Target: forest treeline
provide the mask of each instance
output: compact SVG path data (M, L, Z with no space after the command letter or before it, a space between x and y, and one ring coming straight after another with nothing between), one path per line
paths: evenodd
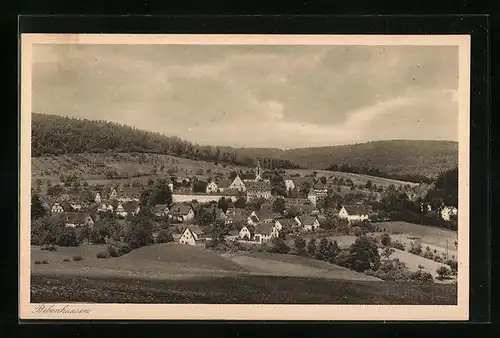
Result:
M255 158L239 153L237 148L199 145L183 140L178 137L166 136L158 133L141 130L128 126L106 121L97 121L33 113L32 118L32 156L36 157L44 155L57 155L71 153L96 153L115 152L126 153L135 152L164 154L198 160L248 166L254 166L258 159L262 167L266 169L286 169L299 168L291 160L268 157Z
M423 175L406 173L408 174L402 174L385 172L381 170L376 168L366 167L361 167L344 164L340 165L334 164L324 169L331 171L337 171L349 173L361 174L379 177L397 180L410 182L430 184L435 180L431 177L428 177Z

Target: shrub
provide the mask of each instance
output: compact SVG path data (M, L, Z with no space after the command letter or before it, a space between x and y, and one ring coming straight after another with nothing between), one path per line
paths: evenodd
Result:
M445 266L440 266L436 271L440 280L448 279L450 277L451 273L451 269Z
M363 230L358 226L354 227L352 229L353 234L357 237L359 237L363 235Z
M434 258L434 253L433 255L432 251L426 251L425 253L424 251L423 257L429 259L433 260Z
M390 244L390 246L396 249L400 249L399 250L405 251L405 247L404 244L399 241L391 241Z
M382 245L386 246L390 246L391 242L391 240L390 236L386 233L385 233L380 237L380 241Z
M287 254L290 250L290 249L287 245L283 239L279 238L274 238L272 242L273 245L272 246L269 251L269 252L274 253Z
M421 265L418 265L418 269L425 269L425 267Z
M434 282L434 280L432 276L429 272L425 272L425 271L420 270L410 274L410 279L415 282L424 283L430 283Z
M124 244L120 246L119 251L119 255L121 256L128 253L132 251L132 249L126 244Z
M439 263L443 263L445 261L439 256L435 256L434 258L434 262L435 261Z
M56 244L60 246L77 246L81 243L80 242L77 236L75 229L69 228L65 228L59 235L56 241Z
M174 241L173 237L171 233L165 230L161 230L158 234L156 241L158 243L167 243L172 242Z
M38 260L33 262L35 263L33 264L42 264L42 262Z
M107 254L111 257L117 257L119 256L119 252L118 249L111 245L110 244L107 248Z
M71 260L68 258L63 259L64 262L67 262Z
M350 259L351 255L348 249L343 249L337 254L333 261L336 265L343 266L341 267L351 268L351 266Z
M49 261L46 259L41 262L44 264L49 264Z
M73 256L73 261L82 261L83 259L83 257L81 256Z
M97 259L98 258L108 258L108 256L107 252L102 251L96 254Z
M420 255L422 252L422 248L421 244L417 242L413 242L410 249L409 248L409 252L416 255Z
M444 263L449 266L451 270L451 274L455 276L457 275L458 267L458 261L454 260L448 260Z
M391 255L395 252L394 248L392 248L388 246L384 248L382 252L382 257L386 257L384 258L389 259Z

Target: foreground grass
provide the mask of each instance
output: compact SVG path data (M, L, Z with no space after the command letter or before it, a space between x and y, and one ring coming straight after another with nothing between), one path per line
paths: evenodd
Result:
M197 278L185 280L167 280L159 281L135 279L103 278L39 275L31 275L31 302L38 303L64 302L107 303L187 303L210 304L385 304L418 305L455 305L457 301L457 292L456 285L417 285L401 283L353 281L290 277L252 276L237 277Z

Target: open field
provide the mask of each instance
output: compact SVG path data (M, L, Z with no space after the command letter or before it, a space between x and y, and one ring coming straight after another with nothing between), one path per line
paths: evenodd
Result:
M198 303L256 303L383 304L451 304L457 300L455 286L417 285L390 283L331 264L303 257L259 252L230 255L223 255L201 248L173 243L147 246L117 258L98 259L95 254L106 249L104 245L84 245L77 247L60 247L52 253L33 246L31 252L31 282L32 302L95 302ZM82 256L82 261L72 261L72 256ZM33 264L46 259L50 264Z
M33 275L31 279L31 302L38 303L64 302L107 303L187 303L212 304L355 304L436 305L434 304L451 305L457 304L457 292L456 285L441 285L437 284L415 285L405 283L383 282L379 283L311 278L262 276L193 278L188 280L156 280L105 278L94 278L66 276Z
M94 180L106 180L105 173L110 170L115 170L118 174L127 176L142 175L142 176L171 175L182 177L198 175L202 178L215 175L216 173L227 174L232 171L241 169L248 170L249 168L239 166L216 164L212 162L190 160L186 158L172 156L168 155L145 153L85 153L81 154L50 155L32 158L32 179L50 180L54 183L58 181L60 175L73 173L81 177L86 180L90 180L89 184ZM146 179L142 177L139 179Z
M297 173L303 176L311 174L315 171L319 177L324 176L328 178L332 176L337 177L341 177L345 179L350 178L355 185L364 184L369 180L378 186L388 187L389 185L393 184L397 186L400 185L404 185L417 186L417 183L396 180L385 178L366 175L360 174L349 173L337 171L316 170L312 169L287 169L286 172L290 175L297 174Z
M405 222L395 221L393 222L381 222L373 223L374 225L392 232L391 238L402 242L409 246L413 240L419 240L421 243L423 248L430 246L432 250L436 249L441 252L444 252L448 247L449 255L456 255L457 249L454 244L458 237L457 231L435 227L426 226Z
M445 264L439 263L429 259L416 255L412 254L408 252L395 249L395 252L389 258L392 259L398 258L402 262L404 262L410 271L414 272L419 270L419 266L423 266L424 271L429 272L435 279L438 275L436 272L437 269L442 266L446 266ZM444 281L435 280L435 282L444 283L449 283L453 280ZM382 249L379 249L379 252L382 252Z
M308 258L291 255L278 254L274 254L263 252L255 252L231 257L232 260L242 266L254 273L258 273L284 276L307 277L315 277L329 279L362 280L366 281L381 282L380 279L360 273L332 264Z

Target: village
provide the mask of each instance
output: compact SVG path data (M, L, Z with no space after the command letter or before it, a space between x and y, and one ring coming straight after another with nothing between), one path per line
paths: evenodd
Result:
M112 185L103 187L99 190L58 188L59 193L54 200L45 195L40 197L44 209L50 214L49 221L55 223L62 223L68 228L91 228L102 219L106 217L114 218L125 227L132 218L141 214L150 216L158 227L154 227L152 237L156 240L161 232L169 232L173 240L182 244L204 246L210 240L211 226L218 221L228 226L230 230L226 238L248 244L263 244L281 236L321 231L332 227L332 217L349 228L367 222L380 220L389 221L389 217L382 217L371 206L381 199L381 187L373 187L370 181L364 188L371 188L373 194L352 193L344 199L347 203L342 203L340 198L330 200L335 188L340 191L337 179L332 175L329 179L310 176L281 176L275 172L263 171L258 161L254 170L253 178L241 178L239 174L233 172L232 177L211 180L203 184L201 193L198 180L196 193L190 178L165 179L171 197L153 205L147 205L141 200L144 191L147 187ZM441 205L433 212L442 220L449 221L458 215L455 207ZM418 187L413 189L407 186L399 186L399 191L404 193L410 201L418 198ZM275 189L270 180L270 175L277 176L284 189ZM432 212L432 205L421 202L421 211Z

